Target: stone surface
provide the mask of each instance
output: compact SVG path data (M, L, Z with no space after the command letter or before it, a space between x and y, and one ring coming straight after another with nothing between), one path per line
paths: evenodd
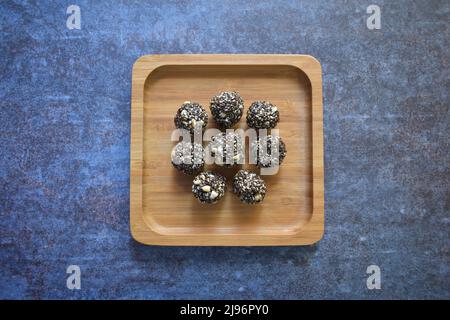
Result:
M313 298L450 298L449 109L450 74L449 25L450 5L448 1L375 1L381 8L381 30L368 30L366 8L372 2L350 1L151 1L146 4L124 1L77 1L81 9L81 30L67 30L66 23L68 1L1 1L0 6L1 35L0 51L0 298L64 299L111 298L180 298L290 299ZM326 232L323 240L314 246L249 248L147 247L133 241L129 231L129 159L131 71L133 62L141 55L154 53L291 53L311 54L322 62L323 74L326 187ZM372 264L380 265L382 275L382 290L368 290L366 286L366 267ZM66 289L66 267L72 264L80 265L82 274L81 290Z

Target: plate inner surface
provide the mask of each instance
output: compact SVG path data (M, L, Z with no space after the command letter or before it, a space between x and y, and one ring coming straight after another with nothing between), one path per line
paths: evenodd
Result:
M293 232L307 222L312 213L312 146L311 123L311 85L307 76L299 69L293 66L263 65L254 66L250 65L167 65L158 68L148 75L144 88L144 96L143 193L142 197L144 221L157 232L164 234L228 234L232 235L253 234L278 235ZM200 204L191 193L192 176L183 175L172 166L170 157L172 149L176 143L171 141L171 134L174 129L173 118L179 106L186 100L198 102L206 108L210 119L207 127L215 127L209 108L210 98L222 91L238 91L244 100L245 107L243 116L237 127L246 128L245 118L249 105L256 100L266 100L276 104L280 112L280 121L277 127L287 147L287 155L276 176L263 176L268 188L266 198L260 205L243 205L232 192L231 182L233 175L240 168L224 170L212 165L205 168L223 173L227 176L227 192L220 202L214 205ZM254 165L246 165L242 167L257 171Z

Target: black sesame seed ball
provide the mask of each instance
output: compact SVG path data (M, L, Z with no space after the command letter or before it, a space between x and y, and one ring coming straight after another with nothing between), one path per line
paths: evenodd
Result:
M197 143L183 142L179 142L172 151L171 158L173 166L178 170L186 174L191 175L196 173L202 170L204 166L204 151L202 145Z
M239 197L240 201L249 204L254 204L262 202L264 200L267 190L264 180L255 173L244 170L240 170L233 178L233 192Z
M195 102L186 101L181 105L176 114L174 121L176 128L180 129L184 129L188 130L192 135L196 126L204 131L207 125L208 121L208 116L206 110L199 104Z
M208 146L210 149L211 154L215 157L215 163L220 166L229 167L235 166L243 163L245 155L243 141L242 137L238 134L231 132L228 133L222 132L211 138L211 142Z
M213 117L218 126L225 128L230 128L240 120L242 116L244 107L244 101L237 92L223 92L218 95L213 97L210 103L210 109Z
M268 129L276 127L276 126L279 121L279 112L277 107L270 102L262 101L257 101L252 103L247 112L247 118L246 118L248 126L255 129Z
M197 199L201 202L210 204L218 202L224 195L226 191L226 178L223 176L213 172L207 171L201 173L194 178L192 188L192 192Z
M270 135L265 136L261 136L257 141L252 144L252 151L257 153L257 161L256 165L260 168L267 168L279 165L282 163L287 154L287 149L285 144L281 137ZM275 152L271 150L276 150L274 146L278 145L278 158Z

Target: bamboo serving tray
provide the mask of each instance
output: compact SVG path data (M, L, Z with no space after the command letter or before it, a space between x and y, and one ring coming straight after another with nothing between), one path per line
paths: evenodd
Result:
M246 246L305 245L315 243L322 237L324 230L323 126L322 105L322 79L320 63L314 57L303 55L226 55L148 55L140 57L133 66L132 81L130 204L130 216L131 232L135 240L148 245L205 246ZM214 122L209 111L209 100L221 91L239 91L245 102L244 116L236 127L246 128L245 116L249 106L254 100L266 100L276 104L280 112L280 121L277 128L286 145L288 153L276 176L263 176L268 189L264 202L254 205L242 204L231 191L231 181L238 168L227 171L213 166L206 166L205 170L215 170L227 176L228 190L224 198L214 205L201 204L191 194L192 176L186 176L176 170L171 163L171 152L176 142L171 141L171 134L174 129L173 118L180 105L187 100L198 102L203 105L208 112L210 120L207 127L214 127ZM254 165L243 165L243 167L259 173Z

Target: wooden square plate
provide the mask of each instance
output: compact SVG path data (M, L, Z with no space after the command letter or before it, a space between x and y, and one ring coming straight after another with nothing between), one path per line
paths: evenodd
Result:
M130 220L132 236L139 242L152 245L239 246L305 245L314 243L322 237L324 230L323 138L322 93L321 65L314 57L303 55L226 55L148 55L140 57L133 66L132 87L130 201ZM246 128L245 115L250 103L256 100L267 100L277 105L280 112L279 132L287 147L287 155L277 175L264 176L268 190L266 198L260 205L243 205L231 191L231 180L237 169L225 173L228 179L228 191L224 198L215 205L200 204L191 193L192 177L181 174L171 164L171 151L176 142L171 141L171 134L174 129L173 118L180 105L187 100L200 102L210 114L209 128L215 125L209 111L209 101L215 94L231 90L238 91L245 101L244 115L237 127ZM249 165L244 165L253 171L256 167ZM208 165L206 169L219 170Z

